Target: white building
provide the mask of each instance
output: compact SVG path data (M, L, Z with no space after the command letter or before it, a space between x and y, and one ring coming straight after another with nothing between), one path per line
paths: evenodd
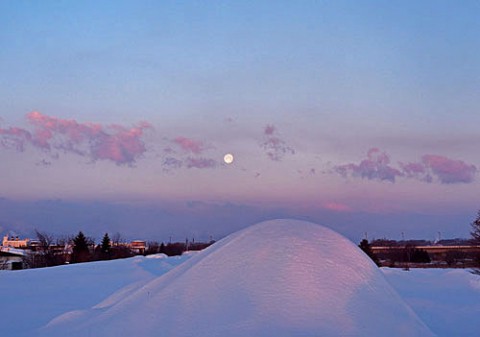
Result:
M20 240L18 236L14 237L13 236L9 237L10 236L6 235L3 238L2 245L3 247L18 248L25 248L27 247L30 240L28 239L26 239Z

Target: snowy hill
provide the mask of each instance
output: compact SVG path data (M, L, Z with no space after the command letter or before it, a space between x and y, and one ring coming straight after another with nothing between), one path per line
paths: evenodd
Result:
M169 272L146 283L129 285L90 310L69 312L56 318L40 331L43 336L191 336L199 337L230 336L257 336L261 337L304 336L427 336L433 335L386 281L380 270L351 242L338 234L326 228L306 222L290 220L276 220L262 223L233 234L193 257Z

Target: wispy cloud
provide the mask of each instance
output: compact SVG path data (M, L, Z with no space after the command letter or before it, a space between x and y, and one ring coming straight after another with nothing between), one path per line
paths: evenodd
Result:
M295 154L295 150L291 147L286 144L286 142L276 135L277 133L276 129L274 125L267 125L264 129L264 139L261 145L265 152L268 157L269 158L274 161L279 161L286 155L291 154Z
M378 148L371 148L367 154L367 159L362 160L359 164L352 163L335 166L332 171L346 177L348 176L364 178L370 180L375 180L395 182L397 177L402 177L421 181L431 183L436 181L443 184L469 183L473 182L478 171L477 167L460 160L455 160L444 156L427 154L423 156L419 162L399 163L398 169L390 164L390 158L388 154L379 150Z
M180 169L183 165L183 161L178 159L174 157L165 157L162 164L163 168L163 170L168 172L173 170Z
M20 152L24 151L27 144L32 142L32 136L30 132L21 128L15 127L11 127L6 129L0 128L0 145L5 148L12 148Z
M0 144L6 148L12 148L23 152L27 144L52 154L53 158L57 156L59 150L68 153L72 153L86 157L93 161L100 160L108 160L120 165L133 165L139 157L147 151L142 138L145 130L152 127L148 122L142 122L135 126L129 128L119 125L103 125L95 123L80 123L74 120L63 119L44 115L38 112L32 112L26 115L27 120L33 127L33 131L17 127L0 128Z
M164 171L169 172L180 169L184 168L209 169L214 168L218 166L218 162L212 158L196 157L178 158L169 156L171 157L166 157L163 161L162 165Z
M214 160L210 158L192 158L190 157L186 159L185 164L187 168L195 168L202 169L209 168L213 168L217 166L217 162Z
M358 164L352 163L335 166L333 171L345 177L349 176L358 177L365 179L395 182L396 177L403 176L403 173L399 170L390 165L390 158L387 153L381 151L377 148L371 148L367 153L367 158L363 160Z
M51 162L44 159L42 159L42 160L36 163L35 165L38 166L51 166L52 164Z
M163 161L163 170L169 172L180 169L185 168L207 169L214 168L218 165L217 161L211 158L207 158L202 154L207 150L213 148L211 145L207 145L202 141L182 136L178 136L170 141L172 145L165 148L164 153L166 156Z

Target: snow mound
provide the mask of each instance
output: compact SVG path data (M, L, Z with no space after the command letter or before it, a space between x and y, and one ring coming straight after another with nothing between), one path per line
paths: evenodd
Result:
M297 220L274 220L258 224L228 236L169 272L136 289L129 289L106 300L103 304L82 313L68 313L55 319L41 332L46 336L124 336L207 337L224 336L235 337L256 336L260 337L305 336L433 336L431 332L388 284L379 270L353 243L340 235L322 226Z

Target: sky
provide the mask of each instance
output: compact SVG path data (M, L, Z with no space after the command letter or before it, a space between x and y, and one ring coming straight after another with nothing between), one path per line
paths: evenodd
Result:
M479 145L480 29L478 1L421 1L187 1L47 1L0 0L0 232L31 236L35 229L63 235L83 231L99 239L104 232L119 232L127 238L146 238L158 241L219 238L256 222L274 218L296 218L321 223L356 241L362 238L426 238L469 237L469 226L479 207ZM235 158L230 165L222 160L228 152Z

